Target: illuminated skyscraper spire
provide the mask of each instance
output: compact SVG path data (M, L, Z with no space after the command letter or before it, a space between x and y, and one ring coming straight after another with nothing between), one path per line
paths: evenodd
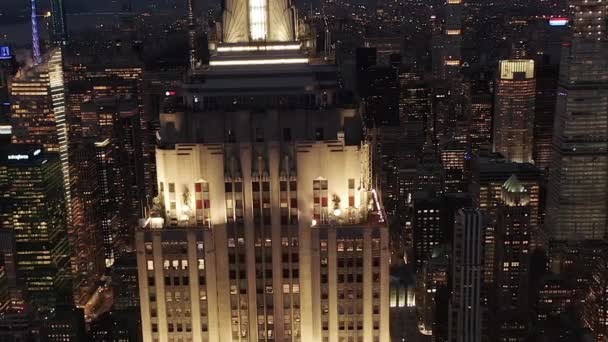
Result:
M227 43L270 42L289 42L295 40L295 9L288 0L226 0L223 15L223 19L222 28L223 32L222 42Z
M41 64L41 56L38 30L36 12L36 5L35 0L31 0L31 10L32 38L32 45L33 61L35 65Z

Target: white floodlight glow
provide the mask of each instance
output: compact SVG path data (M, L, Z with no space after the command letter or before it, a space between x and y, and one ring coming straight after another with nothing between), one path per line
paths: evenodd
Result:
M228 46L221 46L217 48L217 52L238 52L261 51L277 51L298 50L301 48L300 44L287 44L283 45L250 45Z
M267 7L266 0L249 0L249 10L250 32L251 39L254 41L266 40L267 34L266 30L267 24Z
M227 66L250 65L289 64L304 64L309 62L309 58L282 58L280 59L259 59L237 60L230 60L214 61L210 61L210 66Z

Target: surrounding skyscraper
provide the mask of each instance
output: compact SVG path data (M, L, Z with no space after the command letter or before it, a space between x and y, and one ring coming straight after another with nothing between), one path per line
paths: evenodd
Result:
M127 231L129 231L128 223L124 220L126 211L129 208L125 206L126 194L124 185L125 177L125 169L120 162L120 152L115 146L110 138L106 138L95 142L97 178L99 185L99 194L100 204L98 208L101 220L101 228L103 243L105 266L110 268L114 261L126 247Z
M443 77L448 79L460 71L461 62L462 28L462 18L463 4L462 0L445 0L445 11L443 39L444 39L444 52L442 60L443 73Z
M3 148L0 157L0 190L9 196L2 198L3 203L0 207L3 226L15 232L16 250L16 268L31 302L37 310L47 312L54 306L58 298L70 292L70 256L71 250L68 243L63 179L60 159L54 154L44 152L40 146L24 145L10 145Z
M497 308L502 311L527 309L528 280L527 275L528 270L530 242L530 220L531 216L530 193L513 174L502 186L501 202L497 210L496 239L496 255L495 259L496 285L498 298Z
M53 49L43 56L38 64L20 71L11 84L11 109L12 143L19 144L40 144L45 151L55 152L59 154L63 176L64 193L68 216L70 212L71 200L68 154L68 127L66 117L66 111L62 49Z
M433 336L437 337L441 336L441 332L444 328L440 323L440 305L438 297L442 291L447 292L448 282L448 274L450 274L450 257L447 247L436 246L431 256L426 260L418 278L418 290L416 294L416 304L418 316L418 328L421 334L429 336Z
M413 234L414 248L413 252L416 269L421 270L424 264L438 246L444 241L445 235L441 226L441 201L437 198L425 192L416 192L413 198L413 209L414 209L412 226L413 230Z
M451 141L446 143L442 146L440 154L442 165L444 172L444 192L463 192L467 190L469 161L472 158L463 145L456 141Z
M10 122L9 84L12 78L17 71L17 65L15 57L10 46L0 46L0 143L8 143L11 141L12 129Z
M433 52L433 70L437 79L450 80L460 72L461 63L462 33L462 22L463 0L446 0L444 1L439 1L436 14L431 17L433 28L432 46Z
M547 171L551 164L553 149L552 145L553 141L553 132L555 117L555 109L557 98L557 87L559 75L559 64L551 64L548 58L543 58L543 61L537 62L536 83L536 95L534 121L534 133L533 144L534 142L533 157L534 162L542 171Z
M66 16L64 4L64 0L50 0L51 8L51 28L52 38L55 43L61 45L65 45L67 42L67 37L68 33L67 31Z
M499 74L496 84L493 137L494 151L503 154L507 160L517 162L532 162L534 127L534 110L536 89L533 60L501 60L499 66Z
M470 107L471 112L469 126L470 145L473 152L490 151L492 144L492 129L493 107L493 99L489 87L488 80L480 80L472 81L470 89L471 96Z
M481 300L483 257L482 248L484 226L482 215L479 210L465 208L460 210L456 218L454 228L452 274L452 291L450 300L448 316L449 321L448 342L480 342L482 329L482 311Z
M560 240L573 239L606 239L608 223L607 219L608 207L608 140L606 100L608 96L608 61L605 57L608 52L608 42L606 21L608 14L605 3L600 0L570 0L571 38L566 51L562 54L553 146L554 150L549 181L547 207L547 227L550 231L552 238Z
M84 306L96 289L105 270L104 253L102 241L101 218L100 212L101 206L100 190L94 143L90 140L82 141L70 145L70 189L72 193L72 212L71 223L68 228L68 236L74 251L71 258L74 293L74 303L79 306Z
M53 317L45 320L44 325L41 330L41 336L44 341L53 342L78 341L82 341L87 339L85 328L84 310L67 305L60 305L55 309L55 313Z
M496 297L493 304L493 310L495 315L494 328L491 335L500 340L511 339L515 341L525 341L530 324L527 318L529 307L528 303L529 287L530 281L528 277L530 248L530 213L531 209L530 202L530 194L514 174L502 186L501 202L497 210L495 268L495 290Z
M507 162L500 156L491 155L490 156L480 157L475 163L472 186L475 202L488 219L487 225L484 231L484 281L485 285L490 285L495 281L494 267L496 239L496 226L497 210L501 203L502 187L507 180L514 174L526 189L530 197L530 216L531 244L537 245L542 243L542 233L539 229L542 208L540 203L541 187L541 172L532 164Z

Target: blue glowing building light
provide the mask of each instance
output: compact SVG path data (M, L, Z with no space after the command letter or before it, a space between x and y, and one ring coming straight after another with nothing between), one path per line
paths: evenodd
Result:
M11 50L9 46L0 46L0 60L2 60L11 59L12 57Z

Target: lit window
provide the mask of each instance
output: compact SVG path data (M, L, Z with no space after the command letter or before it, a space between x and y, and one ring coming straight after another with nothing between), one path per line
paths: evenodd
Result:
M154 270L154 264L153 260L148 260L147 263L147 269L150 270Z

